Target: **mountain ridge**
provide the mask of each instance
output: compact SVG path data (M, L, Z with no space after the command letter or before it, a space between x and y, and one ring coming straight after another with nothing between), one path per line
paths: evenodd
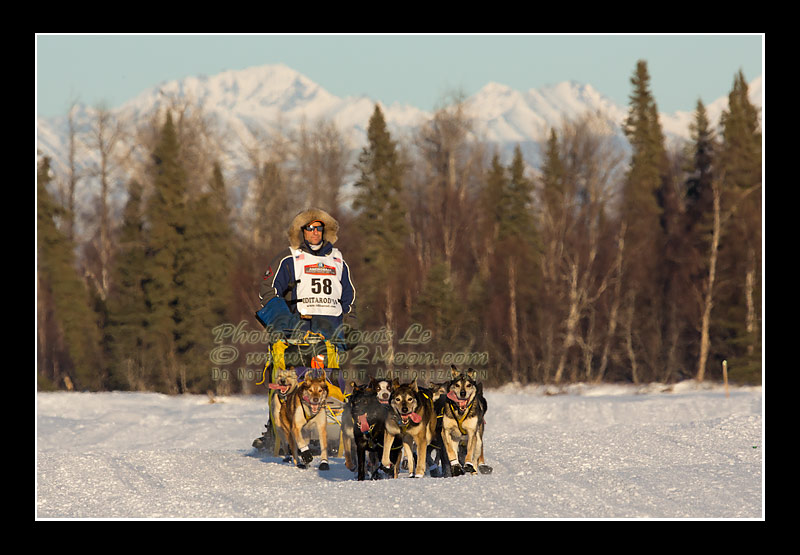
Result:
M269 133L298 127L302 124L324 119L334 123L353 150L357 151L365 145L368 122L376 104L380 104L390 131L399 139L409 137L434 114L408 104L394 103L388 105L365 95L337 97L306 76L284 64L271 64L226 71L210 76L200 75L159 83L109 111L120 121L136 121L146 118L175 98L195 101L225 129L233 133L236 140L232 143L229 165L234 167L247 161L246 146L255 144L255 133ZM529 165L536 167L539 148L550 128L560 128L565 117L573 119L588 111L602 115L608 132L623 138L622 127L627 111L590 85L572 80L522 91L492 80L463 102L466 114L473 119L475 137L496 144L507 156L513 146L521 143ZM51 156L53 172L64 173L67 167L68 137L67 115L37 119L37 147L41 154ZM689 110L659 116L667 140L688 140L695 107ZM77 103L74 116L77 131L86 133L91 127L96 109ZM716 124L729 99L725 96L705 104L712 126ZM750 98L759 109L762 105L762 76L750 82ZM97 165L96 155L87 149L82 152L76 165L80 168L90 168Z

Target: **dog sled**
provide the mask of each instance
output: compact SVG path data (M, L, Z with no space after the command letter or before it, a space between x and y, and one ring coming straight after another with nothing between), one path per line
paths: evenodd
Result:
M337 455L341 438L341 421L345 400L345 380L339 365L338 347L319 333L308 331L301 337L290 334L270 346L260 381L255 385L264 385L268 390L268 407L272 407L273 396L285 394L287 389L278 383L278 375L293 367L298 383L303 380L307 372L315 374L324 373L328 388L328 395L324 408L326 415L328 438L338 438L335 442L329 440L328 448L332 455ZM253 446L262 451L270 452L275 456L291 454L282 452L277 425L268 409L269 419L264 434L253 442ZM312 451L319 452L319 437L311 437Z

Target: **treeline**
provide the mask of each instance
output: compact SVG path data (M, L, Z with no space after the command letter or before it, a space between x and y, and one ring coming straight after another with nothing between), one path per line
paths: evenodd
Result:
M267 342L254 318L259 282L270 258L285 246L288 221L309 205L326 209L341 222L338 245L350 266L357 293L359 345L348 352L341 366L365 373L391 372L435 380L450 361L481 370L486 384L620 381L637 382L720 379L723 359L734 382L761 382L762 139L757 109L749 102L744 75L737 74L718 128L711 128L703 103L698 100L689 144L670 150L659 123L646 63L640 60L632 76L629 110L624 129L631 150L623 150L591 113L550 131L540 169L527 167L519 146L507 166L489 145L473 138L470 118L459 101L441 109L411 137L392 137L378 105L368 123L367 141L354 161L339 131L330 123L269 135L248 146L250 169L226 177L221 164L227 140L195 105L174 103L131 131L100 110L91 143L99 159L94 177L101 185L91 218L82 222L91 233L78 234L75 208L76 172L54 177L47 158L40 159L38 176L37 309L37 379L40 388L148 390L167 392L251 392L260 378ZM122 176L127 186L122 216L114 217L111 185ZM120 154L123 134L135 133L135 149Z

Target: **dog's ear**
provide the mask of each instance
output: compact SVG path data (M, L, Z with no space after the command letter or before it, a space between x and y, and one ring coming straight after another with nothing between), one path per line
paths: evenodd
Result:
M391 384L392 389L396 388L400 386L400 382L398 378L396 377L392 379Z
M417 382L417 378L415 377L411 384L410 384L413 391L417 392L419 391Z
M301 368L296 367L293 365L289 365L285 368L294 372L295 378L299 381L303 376L303 374L301 374L302 370Z
M455 365L451 364L451 377L452 379L456 379L460 376L461 372L459 371Z
M304 376L304 380L306 384L310 384L312 381L312 374L311 369L308 369L305 374Z
M474 369L470 368L465 372L467 376L470 380L477 381L477 373Z

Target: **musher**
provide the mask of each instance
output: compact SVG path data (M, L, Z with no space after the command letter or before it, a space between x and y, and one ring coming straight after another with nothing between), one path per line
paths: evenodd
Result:
M339 250L333 246L338 237L339 224L328 212L317 208L310 208L296 215L287 231L289 246L274 257L263 276L259 292L261 308L255 316L265 328L294 337L301 337L308 331L322 335L339 349L346 348L345 330L349 327L355 328L355 291L348 266ZM260 438L254 442L254 446L259 447Z

